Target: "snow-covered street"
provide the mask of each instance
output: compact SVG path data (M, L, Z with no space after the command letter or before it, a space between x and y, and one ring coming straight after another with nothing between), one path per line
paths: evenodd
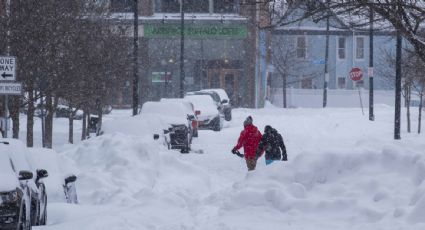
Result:
M47 162L50 177L46 179L49 194L48 215L48 225L37 229L91 229L268 229L386 229L424 229L425 193L425 160L424 155L425 143L423 135L402 133L402 141L394 141L392 136L393 108L385 106L376 106L376 122L370 122L360 109L282 109L270 107L258 110L248 109L234 109L234 117L221 132L201 131L198 139L194 139L191 154L181 154L177 151L169 150L159 142L153 140L148 121L128 117L131 111L113 111L105 123L106 134L72 146L57 144L56 148L59 153L37 149L32 150ZM242 121L249 115L253 116L255 125L262 131L267 123L278 129L283 135L288 152L288 162L276 162L266 167L263 157L259 159L256 171L247 173L245 161L230 153L242 128ZM77 187L80 204L72 205L64 203L60 177L72 172L78 176ZM59 132L55 139L65 139L64 134Z

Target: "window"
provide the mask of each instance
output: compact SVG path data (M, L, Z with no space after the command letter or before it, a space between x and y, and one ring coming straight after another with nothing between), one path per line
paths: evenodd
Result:
M214 0L184 0L185 5L183 6L185 7L184 12L189 13L210 13L212 6L212 1ZM180 4L181 0L155 0L155 12L158 13L180 13ZM224 0L225 2L229 0Z
M301 37L297 37L296 41L297 53L297 58L304 59L306 58L306 38L303 36L299 36Z
M310 78L303 78L301 81L301 88L304 89L312 89L313 84L312 83L312 79Z
M214 4L213 5L214 7L213 12L216 13L236 13L238 12L239 4L239 0L214 0Z
M180 0L155 0L155 12L162 13L179 13L180 11Z
M209 13L209 0L184 0L185 2L185 9L184 11L188 13Z
M337 85L338 89L342 89L346 88L346 78L342 77L338 77L337 80Z
M339 37L338 40L338 58L341 59L345 59L346 57L346 41L345 37Z
M111 0L111 11L114 12L134 12L134 0Z
M356 37L356 59L364 59L364 37Z

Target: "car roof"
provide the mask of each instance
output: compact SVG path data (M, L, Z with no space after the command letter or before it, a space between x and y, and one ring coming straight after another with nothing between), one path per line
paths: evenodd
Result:
M204 89L200 91L203 92L214 92L218 94L220 98L221 102L223 100L229 100L229 98L225 90L220 88L215 88L213 89Z
M221 102L220 97L220 96L217 92L211 91L196 91L192 92L188 92L186 95L190 96L191 95L208 95L212 98L214 102L219 103Z
M183 124L187 124L187 115L193 114L193 110L190 114L188 108L179 102L170 102L172 101L166 102L165 101L159 102L154 102L150 101L144 103L142 107L141 114L142 116L151 115L155 115L160 117L162 121L168 124L178 125Z

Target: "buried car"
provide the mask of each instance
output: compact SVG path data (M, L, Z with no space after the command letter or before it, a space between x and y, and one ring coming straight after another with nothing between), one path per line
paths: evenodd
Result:
M14 139L4 139L4 141L0 142L0 155L7 156L13 173L21 180L25 180L25 189L28 196L28 202L24 205L26 206L18 207L26 212L24 216L14 217L18 221L17 225L24 229L30 229L30 226L41 225L45 225L47 218L47 196L45 184L42 179L48 176L47 170L41 169L34 169L30 163L29 151L22 142ZM22 172L29 172L24 175L32 174L31 178L27 179L21 179L24 178L29 178L26 176L22 177ZM27 223L23 223L24 220L30 224L29 227ZM3 206L0 210L2 214Z
M197 113L200 111L195 111L194 105L191 102L184 99L178 98L163 98L159 101L163 102L180 103L184 106L184 107L186 110L186 114L193 119L189 119L191 120L191 131L192 137L198 137L198 122Z
M194 107L197 112L198 121L198 125L199 129L203 128L204 129L211 129L215 131L220 131L222 128L222 122L220 113L218 108L216 104L213 100L209 95L187 95L183 98L193 103Z
M226 121L230 121L232 118L232 106L231 106L229 97L224 89L216 88L218 89L204 89L199 92L201 92L214 93L218 95L220 107L221 112L224 114L224 117ZM217 96L213 96L216 98L217 98Z
M147 102L142 105L141 115L146 117L153 116L158 117L164 125L163 129L164 131L164 137L167 145L169 149L180 149L182 153L187 153L191 150L192 134L192 127L191 122L196 118L192 115L187 113L187 109L182 103L170 102L161 102Z

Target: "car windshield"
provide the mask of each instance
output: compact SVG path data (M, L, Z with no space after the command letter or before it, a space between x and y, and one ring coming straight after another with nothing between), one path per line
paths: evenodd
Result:
M6 152L0 151L0 176L1 180L0 185L0 192L9 191L10 191L17 188L15 187L18 187L18 182L17 177L15 173L12 168L11 162L8 156L9 155L4 153ZM1 145L0 148L1 150Z

